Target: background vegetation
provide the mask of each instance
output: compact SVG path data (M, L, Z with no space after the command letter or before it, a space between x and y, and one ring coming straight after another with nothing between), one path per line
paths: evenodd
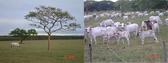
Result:
M86 12L101 11L113 10L120 11L143 11L148 10L146 11L155 10L167 10L168 8L168 1L166 0L118 0L117 2L107 1L109 0L100 1L96 2L98 1L90 0L92 1L85 1L84 4L84 11Z

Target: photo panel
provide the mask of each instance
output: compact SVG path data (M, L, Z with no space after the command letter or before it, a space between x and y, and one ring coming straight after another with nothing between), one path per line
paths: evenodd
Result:
M83 0L1 0L0 3L0 63L84 63L84 39L83 41L84 35L84 17L83 19L84 13L83 9L84 5ZM73 4L76 3L78 4Z
M168 33L167 34L168 26L168 9L167 11L168 1L166 0L84 0L84 13L85 33L85 50L84 59L85 63L163 63L168 63L167 60L167 45L168 45L167 41Z

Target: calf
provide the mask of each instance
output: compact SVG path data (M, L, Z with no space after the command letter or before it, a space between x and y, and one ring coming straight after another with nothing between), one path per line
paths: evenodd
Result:
M127 41L129 47L130 44L130 39L129 41L130 35L128 31L119 31L117 32L118 34L118 43L120 40L121 39L125 38ZM123 42L124 44L124 41Z
M143 30L139 31L139 34L138 34L141 40L141 44L144 45L144 42L145 38L151 37L154 38L155 42L158 42L158 40L156 36L154 31L153 30L141 31Z

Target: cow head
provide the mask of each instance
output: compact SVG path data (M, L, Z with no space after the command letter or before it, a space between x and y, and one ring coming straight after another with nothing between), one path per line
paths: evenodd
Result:
M87 27L86 29L85 27L85 30L88 34L91 30L91 27Z

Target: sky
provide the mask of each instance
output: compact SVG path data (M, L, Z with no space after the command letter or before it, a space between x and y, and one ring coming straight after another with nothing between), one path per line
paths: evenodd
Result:
M29 25L31 23L25 19L24 20L24 16L30 12L30 11L35 9L35 7L38 7L42 5L46 6L50 6L58 8L60 8L64 11L68 11L71 15L75 17L77 21L77 23L80 23L82 27L81 29L77 29L77 31L65 32L57 32L53 34L62 35L64 34L69 35L74 34L79 35L83 34L84 23L83 12L84 12L83 9L83 0L0 0L0 35L7 35L11 32L10 31L15 29L16 28L30 29L32 28L37 30L40 36L41 35L46 35L46 34L42 29L38 29ZM78 4L73 4L76 3Z
M112 0L110 1L116 2L118 0ZM101 0L94 0L97 1L103 1ZM85 1L87 0L83 0Z

